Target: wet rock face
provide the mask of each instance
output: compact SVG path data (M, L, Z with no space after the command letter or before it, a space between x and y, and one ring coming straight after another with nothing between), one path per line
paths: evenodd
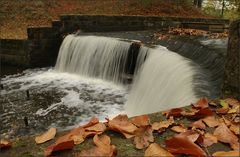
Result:
M239 20L232 22L232 23L229 30L229 42L228 46L227 59L225 65L225 69L223 89L223 95L226 96L233 96L239 99L240 99L240 18Z

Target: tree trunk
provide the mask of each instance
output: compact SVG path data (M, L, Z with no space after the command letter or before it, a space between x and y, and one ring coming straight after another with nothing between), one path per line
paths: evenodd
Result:
M225 4L225 0L222 0L222 9L221 16L224 17Z

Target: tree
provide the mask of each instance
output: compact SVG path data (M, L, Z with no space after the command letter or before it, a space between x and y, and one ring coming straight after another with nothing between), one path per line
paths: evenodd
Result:
M199 8L203 7L202 6L203 0L194 0L194 6L195 6Z

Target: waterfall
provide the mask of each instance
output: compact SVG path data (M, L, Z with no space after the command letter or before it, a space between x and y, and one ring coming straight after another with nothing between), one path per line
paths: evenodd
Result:
M134 44L114 38L91 36L82 36L68 35L61 45L55 69L60 72L66 72L73 73L89 77L99 78L104 80L111 81L117 84L123 84L126 75L134 76L133 83L128 98L125 108L129 116L133 116L142 114L151 113L172 108L185 106L196 101L200 96L209 96L209 84L204 80L207 76L195 63L176 53L169 51L165 47L149 48L138 44Z
M125 105L125 110L129 116L134 116L149 113L151 113L177 107L182 107L194 102L198 99L198 97L194 88L195 85L193 79L198 75L203 75L194 64L190 61L176 53L170 51L163 47L159 47L154 49L149 48L148 56L144 64L139 72L136 76L126 104ZM202 83L206 83L202 79Z
M68 35L64 40L60 48L60 49L56 64L55 69L60 72L66 72L80 74L78 75L93 77L111 81L117 83L122 83L124 80L125 69L128 55L128 51L130 47L131 43L122 41L113 38L90 36L82 36Z

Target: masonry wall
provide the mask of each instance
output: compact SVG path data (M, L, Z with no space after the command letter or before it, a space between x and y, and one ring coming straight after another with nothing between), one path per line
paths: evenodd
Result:
M231 24L229 31L229 41L228 46L227 59L225 65L225 72L223 88L223 95L227 97L228 96L233 96L239 99L240 99L240 19Z

